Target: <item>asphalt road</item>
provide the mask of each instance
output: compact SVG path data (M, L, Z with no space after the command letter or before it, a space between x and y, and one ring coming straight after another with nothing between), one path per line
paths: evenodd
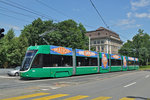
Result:
M10 77L6 75L0 75L0 99L9 100L33 100L31 99L40 100L52 100L50 99L59 100L65 99L68 100L81 100L79 99L86 100L137 100L148 100L149 97L150 99L150 71L128 71L126 72L120 72L101 74L97 74L87 75L77 76L62 78L53 78L34 80L22 80L21 81L19 77ZM4 99L6 98L11 98L9 99ZM15 97L17 98L12 98Z

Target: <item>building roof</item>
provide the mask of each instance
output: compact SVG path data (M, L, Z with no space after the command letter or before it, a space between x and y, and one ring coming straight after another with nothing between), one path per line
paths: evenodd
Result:
M91 39L100 38L109 38L122 42L120 39L119 35L117 33L103 27L101 27L93 31L88 31L86 34L86 36L91 37Z

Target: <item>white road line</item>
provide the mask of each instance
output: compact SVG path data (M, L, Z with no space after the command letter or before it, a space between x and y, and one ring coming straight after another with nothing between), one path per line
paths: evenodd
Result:
M41 87L46 87L44 88L48 87L46 88L56 89L61 88L61 87L49 85L50 86L38 86Z
M48 90L50 89L40 89L44 91Z
M46 80L42 79L44 80L25 80L27 81L21 80L23 81L18 80L18 83L29 83L38 82L51 81L50 79L44 79ZM56 79L51 79L54 80ZM56 80L58 80L57 78Z
M148 78L150 75L146 75L148 76L145 76L145 78Z
M125 86L123 87L128 87L137 83L135 82L132 83Z
M85 76L81 76L69 77L63 78L59 78L53 79L55 78L52 79L48 79L38 80L34 80L24 81L20 81L19 79L18 83L31 83L36 82L45 81L58 80L71 79L76 79L85 77L89 77L86 75Z
M0 78L17 78L19 77L15 77L5 76L0 76Z

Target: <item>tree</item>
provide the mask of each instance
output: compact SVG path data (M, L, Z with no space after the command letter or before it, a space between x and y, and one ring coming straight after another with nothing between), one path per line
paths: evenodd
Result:
M19 37L15 37L15 33L14 33L13 29L10 29L7 33L4 38L0 40L1 44L0 45L1 46L0 51L0 64L1 64L0 66L5 68L10 67L15 67L19 65L21 65L21 64L23 60L23 58L25 54L25 52L28 46L28 42L27 38L23 35Z
M21 65L22 62L26 51L29 46L34 46L35 44L39 45L43 45L47 44L43 40L39 35L47 31L55 30L53 32L49 32L47 35L43 36L49 43L51 45L63 46L68 47L82 49L86 49L88 48L86 44L88 44L88 39L85 34L86 32L86 30L82 24L80 22L79 24L72 20L68 20L57 23L52 23L54 22L50 20L46 21L43 21L39 18L35 20L30 24L25 26L23 30L22 29L21 34L19 37L15 37L15 33L14 33L13 29L10 29L5 36L5 37L0 40L0 67L15 67L19 65Z
M82 24L80 23L81 24L77 24L75 21L71 20L65 20L67 21L63 21L57 24L56 26L58 31L57 30L57 34L59 34L59 35L61 39L62 40L58 40L60 41L60 45L63 46L74 48L82 49L86 49L87 47L87 45L86 45L88 41L88 39L85 34L86 32L86 31Z
M139 58L140 62L141 65L145 65L146 64L148 59L150 59L150 36L146 33L144 33L144 30L139 29L138 34L135 35L132 39L132 41L129 41L129 40L123 45L119 51L120 54L128 56L135 57Z
M24 28L21 33L21 37L23 35L27 37L28 41L28 43L31 47L31 45L34 46L36 44L40 45L44 44L44 40L43 42L42 38L39 37L39 35L46 31L52 30L54 27L53 21L43 21L39 18L37 19L32 22L32 24L30 24L24 27Z
M47 31L55 30L53 32L49 32L47 35L43 36L49 43L51 45L63 46L68 47L74 48L85 49L87 48L88 40L89 39L85 36L86 30L82 24L81 23L77 24L76 22L72 20L68 20L57 23L53 23L53 21L42 21L39 17L38 19L33 21L32 24L27 25L22 31L21 36L23 35L27 37L29 46L32 45L32 46L36 44L41 45L47 44L42 40L42 37L39 37L39 35Z
M14 36L14 32L13 29L10 29L5 36L1 41L0 56L1 54L0 59L1 66L5 67L9 67L7 66L11 65L11 61L12 57L11 55L12 55L14 48L13 41L14 43L13 39L15 35Z

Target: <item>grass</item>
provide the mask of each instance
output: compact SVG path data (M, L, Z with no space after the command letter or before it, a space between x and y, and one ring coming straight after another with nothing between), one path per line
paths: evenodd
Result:
M145 65L147 66L140 66L139 70L150 70L150 65Z

